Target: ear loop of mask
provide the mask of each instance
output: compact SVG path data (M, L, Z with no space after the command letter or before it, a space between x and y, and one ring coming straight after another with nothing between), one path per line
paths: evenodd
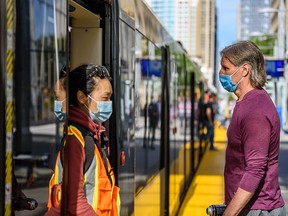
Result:
M241 79L235 84L239 85L239 84L244 78L242 75ZM239 66L239 69L242 67L243 67L243 64L240 68ZM235 73L234 71L233 76ZM238 71L239 71L239 70L238 70Z

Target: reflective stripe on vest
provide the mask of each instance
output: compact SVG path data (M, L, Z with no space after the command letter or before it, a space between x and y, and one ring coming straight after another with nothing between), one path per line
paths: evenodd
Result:
M50 208L52 207L52 190L53 186L58 184L62 182L62 175L63 169L60 158L60 152L58 152L56 159L55 167L54 169L54 173L53 173L49 183L49 187L48 202L47 207Z
M110 173L112 180L112 187L106 172L106 169L99 151L95 144L94 153L94 157L91 164L89 168L84 175L83 190L88 203L91 205L95 212L100 215L115 216L120 215L120 203L119 188L115 184L115 178L108 159L106 158L108 162L108 169L111 170ZM63 169L60 158L60 151L57 156L54 172L51 178L49 185L49 196L47 208L52 208L51 201L51 190L54 185L62 182L62 175ZM84 148L85 146L85 142L81 132L74 126L70 125L68 128L68 136L75 136ZM65 140L64 145L65 147L66 142Z

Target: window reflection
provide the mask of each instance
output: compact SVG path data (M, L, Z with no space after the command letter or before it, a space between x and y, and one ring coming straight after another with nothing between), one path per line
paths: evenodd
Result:
M59 72L61 67L65 65L66 57L65 53L66 39L66 15L65 17L66 9L65 1L60 1L46 0L48 1L33 0L30 4L30 16L31 36L30 40L31 46L31 78L32 106L33 112L31 113L33 122L37 123L54 120L53 109L53 86L58 77L57 75ZM54 1L55 3L55 9L54 6Z
M138 53L136 50L137 55L136 66L136 78L135 82L136 86L136 110L138 110L136 114L136 129L135 133L136 143L136 193L138 197L145 197L149 193L147 189L150 183L153 184L155 174L159 172L160 168L160 154L161 148L160 144L161 130L161 89L162 91L161 74L162 63L161 54L161 50L154 45L146 38L139 34L137 35L138 41L136 41ZM137 200L136 198L135 213L140 215L142 206L137 204ZM160 192L154 196L155 202L160 203ZM160 212L160 206L161 205L152 207L157 209L152 209L156 212ZM160 185L156 183L155 191L160 191Z
M57 135L62 134L61 130L53 112L54 100L54 90L55 84L59 76L60 68L66 64L66 7L67 2L63 0L59 1L48 0L44 1L40 0L33 0L29 1L17 1L16 7L17 17L16 31L15 66L14 78L15 116L14 122L15 131L13 139L13 145L14 171L19 185L27 197L35 198L39 204L37 209L32 212L36 215L43 215L46 210L47 199L48 195L48 183L52 172L51 167L52 149L56 149L56 145L60 142ZM16 212L16 215L31 215L30 211Z
M135 43L134 34L134 30L129 27L126 23L121 23L119 28L120 32L120 51L119 56L121 60L120 63L120 93L118 92L120 96L120 130L119 139L120 151L125 153L125 166L119 167L119 178L120 196L125 198L121 200L121 213L124 215L130 215L134 210L134 175L135 167L134 169L135 136L134 117L135 119L134 94L135 89L134 80L134 49Z

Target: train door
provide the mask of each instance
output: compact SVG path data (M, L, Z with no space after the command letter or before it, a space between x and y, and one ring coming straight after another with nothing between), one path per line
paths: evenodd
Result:
M121 202L121 215L131 215L134 211L134 190L135 168L135 161L136 157L135 152L135 114L136 110L135 105L135 22L124 12L120 10L119 29L119 72L115 81L117 80L115 87L115 95L117 91L117 106L119 110L117 118L117 130L119 130L119 136L118 136L115 144L120 148L119 151L125 154L125 164L121 163L123 165L119 167L119 182Z
M117 183L120 187L121 207L121 215L131 215L134 211L134 206L135 158L135 112L137 112L135 106L135 25L134 20L118 9L116 0L111 6L103 1L96 1L93 3L86 1L70 1L71 40L70 44L71 54L71 65L72 69L83 63L94 62L92 63L101 64L107 67L111 73L113 86L113 113L108 123L106 121L105 126L109 134L108 133L111 149L111 157L112 165L117 176ZM76 2L86 2L80 5ZM120 151L122 156L120 161L119 159ZM119 166L119 162L121 162L123 166Z
M159 48L144 36L138 32L136 32L136 45L135 49L136 53L135 82L136 99L135 104L136 115L135 124L136 159L135 162L135 189L136 193L135 202L135 213L136 215L156 213L157 214L161 214L162 208L161 193L162 189L161 178L164 174L163 164L161 164L162 155L161 134L161 130L162 124L161 120L162 110L162 89L162 78L163 74L161 70L163 62L162 59L162 50ZM151 198L151 194L153 194L153 198Z
M105 1L93 1L69 0L69 7L70 51L70 71L81 65L91 63L105 66L108 70L113 80L112 81L113 88L115 88L117 73L118 62L114 59L118 57L113 55L118 51L118 47L112 47L110 43L117 44L111 40L118 40L118 35L112 37L112 32L117 28L112 28L111 24L112 20L112 8L110 4ZM111 128L114 129L115 125L110 123L115 118L116 100L117 91L114 90L112 97L113 105L113 113L109 121L104 123L108 133L111 133ZM114 162L113 166L114 168L118 162ZM111 150L114 155L114 146ZM115 138L110 139L110 143Z
M70 33L69 31L70 41L70 71L83 64L87 64L91 63L105 66L108 70L112 78L113 93L112 97L113 107L113 111L112 115L108 121L104 123L104 125L108 134L111 147L110 149L111 161L117 180L118 172L118 166L119 160L118 153L117 138L118 134L117 130L118 110L119 105L118 102L118 75L119 65L118 58L119 52L118 43L118 25L115 17L118 17L117 6L113 2L113 7L106 1L101 1L69 0L69 25Z
M170 124L170 132L169 130L170 137L169 148L170 154L169 165L170 169L169 174L169 182L170 186L169 195L169 200L170 206L169 215L173 215L176 213L172 211L178 208L176 207L179 206L180 197L180 193L182 186L182 182L184 182L182 169L184 164L182 162L184 159L184 154L180 155L183 150L183 143L185 123L184 113L185 111L183 90L181 85L179 85L179 81L184 71L181 71L180 62L180 56L172 49L170 56L170 74L169 92L170 98L169 102ZM182 167L178 166L181 162Z
M59 76L60 68L66 64L66 35L67 31L66 18L67 4L65 0L56 1L52 0L43 1L31 0L1 1L1 69L0 73L1 91L0 99L1 109L0 123L1 149L1 171L6 173L0 176L7 178L2 181L6 183L1 185L1 198L0 215L14 215L11 203L15 209L24 207L20 204L26 203L26 199L19 199L19 194L23 194L27 197L36 199L38 206L33 212L34 215L43 215L47 210L48 184L52 173L51 164L52 149L54 149L59 140L57 135L61 127L53 112L54 96L54 85ZM16 211L15 215L31 215L31 211Z
M191 72L188 72L187 62L185 54L183 52L179 52L174 48L170 53L169 59L170 61L170 79L168 90L170 97L168 101L169 107L170 128L169 133L170 137L169 144L169 163L167 167L169 166L169 202L170 204L169 215L175 215L181 203L184 193L189 181L191 180L191 162L194 158L194 154L191 154L190 150L193 146L193 140L191 136L193 128L190 124L194 124L194 118L190 116L193 114L191 95L193 92L190 87L190 80Z

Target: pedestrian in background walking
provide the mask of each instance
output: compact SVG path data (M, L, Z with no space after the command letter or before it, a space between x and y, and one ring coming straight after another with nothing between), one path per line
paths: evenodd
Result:
M210 144L209 149L210 151L214 151L217 150L214 146L214 123L216 110L215 107L216 96L214 93L210 93L209 96L208 102L204 104L204 124L206 128L207 133L204 136L204 140Z

